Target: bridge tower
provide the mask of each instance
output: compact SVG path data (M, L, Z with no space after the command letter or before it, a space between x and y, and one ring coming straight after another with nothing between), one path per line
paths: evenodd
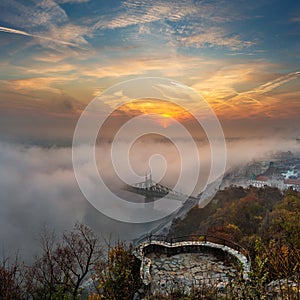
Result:
M145 179L145 186L146 190L150 190L151 188L154 184L152 178L152 174L150 169L149 173L148 172L148 171L146 172ZM148 179L148 173L149 174L149 177Z
M149 173L147 170L145 177L145 188L146 186L145 200L146 204L148 202L153 202L154 200L153 192L152 192L151 188L152 188L154 184L152 180L152 174L150 169ZM149 174L149 177L148 179L148 173Z

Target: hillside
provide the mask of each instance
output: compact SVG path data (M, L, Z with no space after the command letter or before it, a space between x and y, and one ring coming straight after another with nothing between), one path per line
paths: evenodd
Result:
M178 236L194 234L213 233L232 240L243 243L246 247L244 238L252 234L257 234L270 212L274 211L279 203L283 201L284 195L278 189L269 187L261 188L250 187L246 189L239 187L231 187L220 191L216 194L213 200L204 208L195 207L187 214L185 218L181 220L177 219L174 220L169 232L170 236Z
M231 187L218 192L210 204L203 208L194 207L182 220L174 220L169 233L170 236L181 236L193 234L209 234L235 241L248 250L251 256L254 272L258 272L258 268L264 263L264 269L268 276L267 281L285 278L294 279L299 282L299 278L294 277L299 276L300 266L300 193L289 189L282 194L278 189L270 187L259 188L251 187L245 189L241 187Z

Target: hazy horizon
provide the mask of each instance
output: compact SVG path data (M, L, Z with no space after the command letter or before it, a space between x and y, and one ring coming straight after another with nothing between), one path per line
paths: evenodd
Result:
M58 235L65 230L70 230L76 221L86 223L101 236L110 236L114 239L134 239L149 231L159 223L139 224L128 224L111 219L95 209L85 198L79 188L74 176L70 147L63 147L45 148L38 146L25 146L21 144L12 144L0 142L0 194L1 202L0 221L1 251L7 254L18 250L21 257L30 260L34 254L39 252L39 236L44 227L56 231ZM259 140L253 141L235 140L227 143L227 170L250 162L254 159L258 160L264 157L268 161L278 151L291 151L299 156L299 142L293 140L281 142L273 140ZM164 143L144 141L137 143L134 158L131 164L142 177L148 169L147 155L152 152L166 154L165 158L169 164L166 172L161 182L167 186L172 187L178 178L178 164L173 161L179 159L174 152L170 151L166 155L169 145ZM106 177L107 185L123 195L121 182L113 173L112 167L108 164L101 169L101 176ZM210 164L202 154L201 159L201 174L205 174L199 180L198 189L195 194L199 193L206 179ZM161 165L151 164L153 180L160 181ZM110 154L105 149L98 149L101 159ZM205 154L208 150L207 146L199 152ZM145 152L144 142L148 145ZM110 205L108 198L106 204ZM132 196L128 193L125 197Z

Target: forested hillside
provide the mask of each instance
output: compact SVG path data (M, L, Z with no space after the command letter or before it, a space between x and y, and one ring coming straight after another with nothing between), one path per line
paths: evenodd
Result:
M204 208L195 207L181 220L174 220L169 235L172 236L178 236L194 234L209 234L234 241L248 250L252 260L253 277L257 283L256 287L262 297L265 293L266 285L277 280L278 284L288 283L299 288L300 260L300 193L289 189L282 194L278 189L269 187L259 188L250 187L246 189L239 187L230 187L217 193L212 202Z

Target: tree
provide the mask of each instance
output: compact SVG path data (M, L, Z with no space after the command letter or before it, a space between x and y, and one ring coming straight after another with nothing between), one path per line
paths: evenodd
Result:
M229 224L217 226L212 227L208 229L207 233L210 235L218 237L232 241L239 241L242 237L242 233L239 228L239 227L234 224L229 223Z
M115 247L109 247L107 258L106 262L98 263L96 267L96 273L94 277L94 281L97 287L97 291L98 295L91 295L90 298L94 300L99 299L112 299L110 300L132 299L133 295L141 285L140 273L139 271L140 263L133 254L133 249L131 245L128 247L123 243L119 242Z
M15 261L11 263L8 258L3 259L0 268L0 300L12 300L25 299L24 291L23 287L24 280L22 271L18 263L18 258L16 257Z
M96 263L102 258L103 252L98 239L90 228L82 224L76 224L73 230L69 233L64 233L62 240L58 243L54 234L43 233L42 240L43 251L41 257L36 257L33 265L27 268L27 286L33 299L77 299L80 289L81 284Z
M63 235L63 243L58 246L56 250L56 259L58 264L63 272L66 285L69 286L72 291L73 298L75 299L78 293L80 285L81 285L84 279L89 272L102 257L103 252L98 240L90 228L82 224L78 224L72 232Z

